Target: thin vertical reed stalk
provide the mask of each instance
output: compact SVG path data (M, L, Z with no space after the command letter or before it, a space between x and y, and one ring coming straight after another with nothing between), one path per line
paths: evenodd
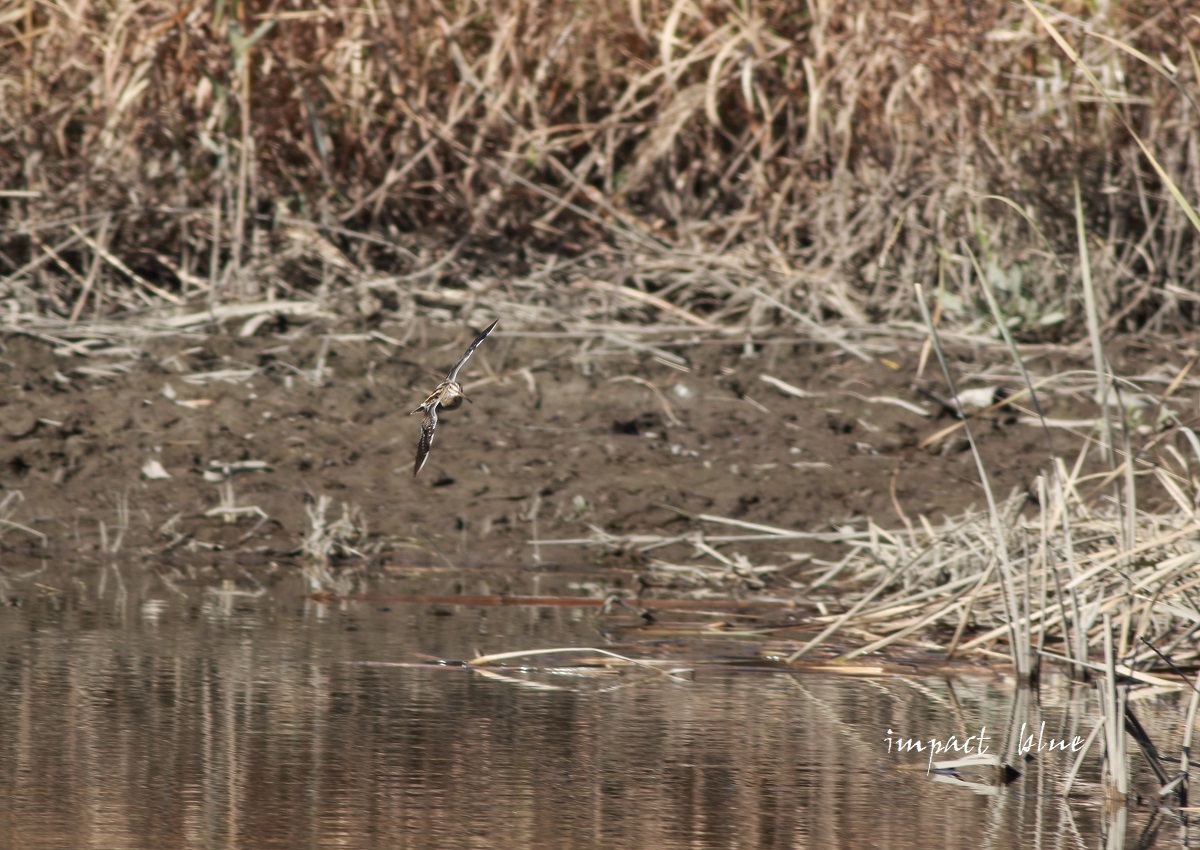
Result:
M1106 461L1110 467L1115 467L1115 456L1113 444L1113 428L1109 418L1111 409L1110 401L1111 383L1100 334L1100 320L1088 246L1078 176L1073 179L1074 203L1078 257L1085 308L1085 318L1096 376L1095 400L1099 408L1103 439L1102 446Z
M1010 639L1010 652L1018 680L1027 682L1031 671L1029 636L1027 632L1027 621L1018 603L1004 525L991 488L984 464L968 422L965 418L962 425L975 462L987 503L994 554L997 558ZM920 283L915 288L919 308L948 388L951 397L957 397L958 391L936 328L933 323Z
M1100 701L1104 719L1105 751L1105 783L1109 791L1121 800L1127 799L1129 790L1129 768L1125 742L1124 722L1125 712L1125 692L1118 682L1117 677L1112 630L1113 625L1111 615L1105 612L1103 619L1103 634L1105 665L1104 674L1100 683Z

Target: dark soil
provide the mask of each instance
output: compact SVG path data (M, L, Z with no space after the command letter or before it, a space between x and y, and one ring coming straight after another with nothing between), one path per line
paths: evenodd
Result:
M706 514L799 531L823 531L870 518L885 528L927 516L934 523L985 503L973 458L959 434L926 449L919 442L955 421L912 390L920 352L913 344L866 363L834 348L793 340L757 344L659 339L653 344L670 358L597 339L516 333L503 322L461 375L473 403L443 415L428 464L418 477L411 476L420 416L408 417L471 340L470 328L416 329L399 345L404 329L384 326L382 334L337 333L316 323L268 330L244 339L221 332L140 340L134 349L80 356L30 334L3 339L0 457L7 520L0 543L8 554L64 557L147 556L166 562L222 551L229 562L260 563L299 555L319 499L328 497L326 523L346 516L355 526L342 540L370 564L393 566L448 563L456 565L593 564L602 559L638 560L637 552L531 542L608 535L663 535L751 533L694 518ZM1045 435L1008 411L973 423L998 498L1031 485L1047 462ZM790 540L725 544L721 551L774 565L839 554L826 543ZM1060 389L1043 395L1047 416L1079 419L1096 415L1087 392ZM959 373L968 377L992 369L1016 386L1002 350L956 350ZM234 475L232 489L240 514L214 514L223 486L205 478L221 465L248 461L266 464ZM1039 377L1089 365L1063 350L1030 351L1029 366ZM716 563L684 542L651 553L678 563ZM1116 363L1119 374L1132 374L1147 357L1130 347ZM1174 375L1185 357L1156 350L1155 368ZM796 399L760 379L765 373L814 394ZM1081 440L1056 429L1056 451L1073 459ZM170 478L151 479L142 471L155 460ZM933 414L927 418L881 397L917 404ZM931 388L941 387L930 362L924 374Z

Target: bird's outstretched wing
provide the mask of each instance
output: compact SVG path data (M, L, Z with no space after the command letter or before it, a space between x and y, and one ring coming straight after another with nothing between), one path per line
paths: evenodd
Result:
M471 344L461 358L448 373L446 380L452 382L456 381L459 372L476 349L487 337L498 323L498 318L481 332Z
M437 407L444 402L448 410L453 409L462 403L465 394L456 379L459 372L476 349L491 332L498 323L498 318L481 332L470 345L460 359L449 372L446 378L414 413L419 411L423 412L421 431L414 463L413 473L414 477L419 473L425 464L429 455L438 419L437 414Z
M414 465L413 476L417 475L426 463L431 447L437 423L437 404L434 403L425 408L421 426L421 435L419 439Z

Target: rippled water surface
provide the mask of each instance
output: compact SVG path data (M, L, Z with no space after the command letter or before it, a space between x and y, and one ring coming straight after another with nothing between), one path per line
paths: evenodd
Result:
M1071 761L1057 752L1028 762L1012 759L1012 731L1023 721L1057 739L1089 734L1095 707L1091 691L1061 685L1018 696L1002 677L888 676L856 677L727 668L704 663L720 646L697 641L680 655L678 677L645 668L481 671L425 663L425 656L459 660L480 653L569 645L621 647L608 643L596 608L456 605L443 602L399 602L386 595L438 592L595 593L577 577L422 576L372 583L360 601L313 602L297 576L254 594L168 586L148 572L110 568L92 581L10 580L0 622L0 847L77 848L343 847L538 848L917 847L1108 847L1182 844L1187 828L1147 809L1107 811L1098 803L1096 758L1084 764L1080 797L1068 804L1052 796ZM1007 753L1024 775L1005 787L988 771L955 779L926 775L926 754L888 752L888 738L950 739L978 734L982 726L993 753ZM1175 736L1186 706L1170 696L1147 706L1143 720Z

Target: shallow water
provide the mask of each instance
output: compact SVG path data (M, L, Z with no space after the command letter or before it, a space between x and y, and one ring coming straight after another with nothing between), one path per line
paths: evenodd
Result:
M421 663L423 654L452 659L488 652L566 645L604 646L596 609L468 606L387 601L386 593L451 592L587 593L576 578L433 574L371 583L369 600L323 603L307 599L298 576L251 595L166 585L149 571L107 568L90 581L8 580L0 624L0 847L282 847L595 848L858 847L1111 847L1182 843L1186 833L1175 815L1154 815L1147 809L1104 811L1095 792L1099 760L1086 762L1080 796L1068 803L1052 796L1071 760L1059 752L1016 763L1024 776L1004 787L987 771L974 784L926 774L927 754L888 752L888 738L963 739L985 727L989 752L1012 755L1012 730L1046 722L1045 737L1087 736L1095 695L1061 683L1018 695L1003 677L846 677L678 663L691 671L674 677L643 668L582 672L577 669L487 672ZM1139 707L1155 739L1176 741L1184 707L1174 696ZM690 656L702 662L715 645L702 644Z

